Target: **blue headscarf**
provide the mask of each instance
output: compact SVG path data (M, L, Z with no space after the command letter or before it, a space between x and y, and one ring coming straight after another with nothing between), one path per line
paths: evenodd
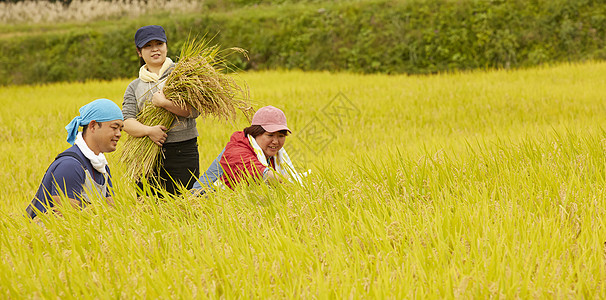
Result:
M79 109L80 115L76 117L65 127L67 131L67 142L73 145L75 141L80 126L88 125L91 121L102 122L117 120L123 120L123 115L120 108L112 101L107 99L98 99L84 106Z

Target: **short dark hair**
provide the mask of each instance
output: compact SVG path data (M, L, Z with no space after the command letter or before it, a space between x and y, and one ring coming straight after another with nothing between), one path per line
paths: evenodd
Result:
M139 58L140 66L142 66L146 64L144 60L140 55ZM141 53L141 49L143 48L140 47L136 47L138 51L137 54Z
M243 132L247 135L249 135L255 138L260 135L261 135L267 131L260 125L251 125L251 126L244 128ZM288 130L281 130L277 132L284 134L286 136L288 136L289 132Z
M84 125L81 127L83 128L82 131L83 136L86 132L88 128L88 124ZM102 127L102 123L98 122L95 121L97 125L98 123L99 127Z
M261 125L251 125L251 126L244 128L243 132L247 135L249 135L255 138L260 135L261 135L266 132Z

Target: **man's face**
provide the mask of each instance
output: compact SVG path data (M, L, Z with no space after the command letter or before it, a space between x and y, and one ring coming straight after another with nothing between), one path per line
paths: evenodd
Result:
M121 132L124 125L122 120L114 120L105 122L97 123L93 126L95 128L91 132L92 138L97 149L96 150L103 153L115 151L119 140L121 136ZM91 146L91 150L95 151Z

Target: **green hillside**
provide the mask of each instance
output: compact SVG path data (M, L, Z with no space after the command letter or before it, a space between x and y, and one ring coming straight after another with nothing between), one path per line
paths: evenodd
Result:
M49 25L2 25L0 37L0 84L14 84L97 79L128 78L136 76L137 62L132 39L137 27L149 24L160 24L167 29L171 57L175 58L183 41L190 35L205 35L224 47L238 46L249 50L250 58L234 57L232 62L239 68L248 70L281 69L344 71L367 73L394 73L423 74L455 70L527 67L552 62L594 60L606 57L604 47L606 28L606 4L600 1L579 0L495 1L457 1L435 0L399 1L366 0L338 2L319 1L301 2L286 1L276 4L260 1L209 2L203 9L186 14L164 14L81 23L57 23Z

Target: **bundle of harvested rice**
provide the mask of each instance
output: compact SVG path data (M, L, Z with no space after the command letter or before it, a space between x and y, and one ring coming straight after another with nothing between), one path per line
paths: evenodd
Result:
M226 55L234 52L246 55L245 50L238 48L229 48L230 52L219 51L218 46L209 47L208 42L203 40L189 39L183 46L179 59L174 69L165 82L163 92L167 99L184 108L188 106L198 111L202 115L212 116L226 120L234 120L236 116L236 109L240 109L249 120L253 110L249 104L248 90L246 86L239 85L227 72ZM161 165L162 158L160 154L161 149L152 140L147 137L136 138L129 135L123 144L120 160L126 167L126 176L134 180L138 180L143 176L147 178ZM169 129L175 118L173 114L166 110L155 106L149 101L136 119L143 124L149 126L162 125Z

